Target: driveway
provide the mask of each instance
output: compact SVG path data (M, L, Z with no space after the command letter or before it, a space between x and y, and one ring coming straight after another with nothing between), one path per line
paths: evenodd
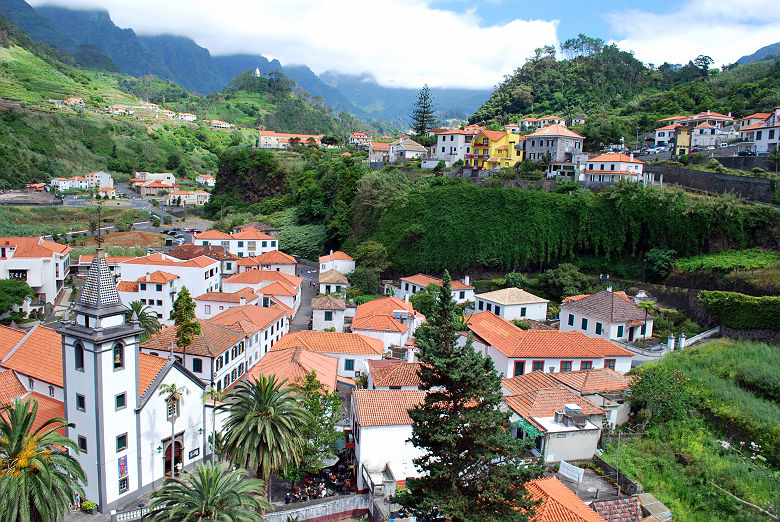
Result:
M290 328L290 332L305 330L309 330L312 319L312 313L311 302L312 298L316 297L318 289L318 265L304 260L300 260L297 269L297 276L303 278L301 303L295 318Z

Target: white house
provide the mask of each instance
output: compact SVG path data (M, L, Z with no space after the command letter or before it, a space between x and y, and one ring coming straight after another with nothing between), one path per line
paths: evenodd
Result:
M247 368L251 368L260 359L264 357L283 336L289 332L290 322L285 308L279 306L261 307L249 304L230 308L210 319L212 323L243 331L247 336Z
M203 190L171 190L165 197L165 205L174 206L188 207L205 205L210 199L210 193Z
M583 295L568 297L562 302L560 310L560 324L559 328L561 332L576 331L581 332L590 337L596 337L627 342L651 338L653 329L653 316L640 308L623 292L613 292L609 289L590 295Z
M119 277L120 273L120 263L136 258L133 256L106 256L104 258L112 276ZM75 263L71 264L71 270L75 270L78 275L86 275L91 265L94 255L79 255L78 259Z
M268 270L281 272L292 276L296 275L297 262L294 257L278 250L274 250L256 256L239 258L238 264L239 273L249 270Z
M103 258L102 250L98 250L74 310L75 319L63 321L60 328L64 394L64 418L73 425L67 429L67 435L80 449L76 457L86 475L85 498L96 502L103 513L130 503L141 495L149 493L166 475L173 473L172 459L176 459L176 469L191 468L208 454L204 404L198 399L204 386L199 379L172 359L139 353L138 344L142 329L135 320L126 324L125 311ZM158 394L163 384L188 388L191 398L174 401ZM172 426L176 436L171 439Z
M405 390L415 390L419 389L421 380L418 374L421 363L411 362L393 359L369 360L368 363L369 370L368 379L368 389L392 390L396 389Z
M65 99L62 103L65 105L67 105L79 108L84 108L85 104L84 100L80 97L70 97Z
M444 284L442 279L436 278L423 274L418 274L401 278L400 283L398 287L386 283L384 290L386 295L392 295L397 298L403 299L408 295L413 295L421 291L431 284L434 284L441 287ZM457 304L473 301L475 298L473 287L469 285L469 276L465 276L463 281L455 280L451 280L451 294Z
M250 305L260 306L260 302L259 298L252 289L247 287L231 293L223 292L208 292L194 298L196 305L196 317L200 319L209 319L228 309L239 306Z
M341 251L331 251L329 255L319 257L320 272L326 272L334 269L344 275L348 275L354 271L355 267L355 262L353 258L347 254Z
M622 374L630 372L633 353L602 338L593 338L579 332L564 332L556 330L524 330L490 312L481 312L468 316L467 328L473 335L473 345L476 350L492 358L498 372L510 377L536 371L551 373L596 368L610 368ZM465 333L461 338L461 342L466 342Z
M74 176L69 178L54 178L50 180L50 184L56 191L79 190L87 190L89 187L86 176Z
M644 184L653 184L654 177L652 173L643 173L644 162L634 158L633 153L629 155L614 153L608 153L596 156L588 160L587 167L584 173L584 181L597 182L606 182L613 183L623 179L630 181L640 182Z
M342 295L345 291L349 284L348 278L338 270L333 269L319 273L318 278L319 294L333 294Z
M571 390L605 410L605 421L611 429L621 425L628 420L631 408L628 396L633 377L622 375L607 368L548 374L554 379Z
M780 107L777 107L760 122L745 127L740 130L740 135L748 140L748 147L757 153L763 155L780 148Z
M172 313L173 309L173 303L182 287L182 282L180 276L159 270L141 277L134 281L120 281L117 285L117 290L123 305L128 306L135 301L139 301L155 313L162 325L169 325L173 323Z
M191 122L195 121L197 118L195 114L185 112L181 112L177 114L177 119L184 121Z
M200 174L196 177L195 181L200 184L210 187L214 187L216 183L215 177L210 174Z
M261 130L259 133L259 147L265 149L285 149L289 148L290 141L294 140L303 145L310 143L320 146L324 134L313 135L305 134L297 134L276 132L271 130Z
M656 129L655 130L655 140L654 144L656 147L663 146L671 146L674 140L675 130L681 125L678 123L672 123L674 124L665 125Z
M197 234L194 238L193 242L197 245L206 245L221 246L240 258L254 256L279 249L277 238L248 227L238 232L231 234L227 234L214 229Z
M415 407L424 401L426 393L418 390L354 390L351 399L352 430L355 443L355 455L358 492L366 492L380 486L379 493L387 480L395 481L391 486L404 487L408 478L415 478L421 475L420 470L414 465L413 460L425 454L425 450L415 447L409 440L412 435L412 422L408 414L408 409Z
M472 130L452 129L454 130L444 130L437 134L437 139L434 156L441 161L445 161L446 165L449 166L458 161L463 161L467 154L471 154L471 143L474 137L480 131Z
M512 434L518 438L534 440L533 456L542 457L545 463L553 462L591 459L595 453L600 437L604 414L604 410L560 384L547 374L538 371L504 380L502 384L503 391L510 394L504 395L503 402L510 413L510 421L513 425Z
M547 306L548 300L541 298L521 289L512 287L475 295L475 311L489 311L509 321L527 319L543 322L547 316Z
M337 373L338 367L338 359L330 356L309 351L299 347L271 351L264 355L258 363L254 365L246 375L245 379L258 379L260 375L271 376L276 376L277 380L287 380L288 385L302 385L307 375L315 370L317 379L328 392L336 391L339 380Z
M408 138L402 138L395 141L390 144L388 155L388 161L391 163L406 160L420 158L426 155L427 149L418 143Z
M103 171L97 171L88 173L83 176L87 179L87 183L90 188L114 188L114 181L111 175Z
M415 311L409 302L392 296L372 300L357 306L351 326L352 332L361 334L381 341L385 350L392 346L401 347L414 336L415 329L425 321L425 317Z
M223 281L223 292L235 292L244 288L251 288L260 298L261 305L265 307L271 306L270 299L279 302L290 309L293 316L297 311L300 305L302 292L302 278L275 271L263 270L249 270L229 277Z
M0 237L0 279L19 279L27 282L35 293L35 302L39 304L50 303L54 304L59 298L64 287L64 281L69 272L70 262L70 247L46 240L41 237Z
M186 286L193 297L211 291L218 291L220 287L220 261L203 256L187 260L182 260L160 253L156 253L136 258L120 263L120 277L122 281L134 282L154 272L160 271L180 277L179 288Z
M369 142L370 139L371 138L361 131L359 131L351 134L348 139L348 144L358 146L363 145Z
M312 299L311 304L313 316L311 329L315 331L323 331L331 328L338 332L343 332L344 330L346 304L344 300L325 295L327 296Z
M383 350L381 341L354 333L331 332L303 330L289 333L281 338L272 349L277 350L293 347L300 347L307 350L332 356L339 359L339 367L338 372L339 376L352 379L368 372L367 361L371 359L381 359Z
M136 184L140 182L153 181L159 181L165 183L169 185L176 185L176 178L173 173L165 172L155 173L145 172L136 172L135 176L129 180L132 183Z
M168 251L167 255L174 258L182 260L190 260L201 257L205 257L220 261L220 271L223 278L238 273L238 257L220 246L202 245L195 245L191 243L187 243ZM111 258L108 258L109 266L111 266Z

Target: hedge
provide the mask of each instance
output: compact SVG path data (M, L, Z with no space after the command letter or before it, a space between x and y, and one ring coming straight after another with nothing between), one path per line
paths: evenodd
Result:
M764 329L776 331L780 331L780 296L769 296L755 297L735 292L717 291L701 291L698 295L699 301L718 323L724 326L740 330L751 329Z

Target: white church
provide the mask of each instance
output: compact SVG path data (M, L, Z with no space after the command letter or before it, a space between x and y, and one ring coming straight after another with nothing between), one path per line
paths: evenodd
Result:
M68 429L68 435L80 448L78 459L88 478L85 488L86 499L96 502L103 513L131 504L135 498L161 485L163 479L171 473L171 458L175 456L175 469L190 468L207 457L212 409L203 405L204 384L175 359L139 353L139 340L142 330L136 320L125 321L125 311L101 249L93 258L83 289L69 321L63 321L61 328L64 383L64 408L66 420L76 426ZM161 385L173 385L188 390L180 401L173 402L160 395Z

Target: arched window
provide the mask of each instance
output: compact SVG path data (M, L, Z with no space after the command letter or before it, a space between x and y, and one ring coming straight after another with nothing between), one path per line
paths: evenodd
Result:
M74 346L75 354L75 370L83 372L84 370L84 350L83 346L79 343Z
M32 390L34 389L34 380L32 378L28 378L29 389Z
M124 346L118 342L113 349L113 366L114 370L120 369L124 368Z
M55 393L53 385L48 387L49 395L52 397L54 397L54 393Z

